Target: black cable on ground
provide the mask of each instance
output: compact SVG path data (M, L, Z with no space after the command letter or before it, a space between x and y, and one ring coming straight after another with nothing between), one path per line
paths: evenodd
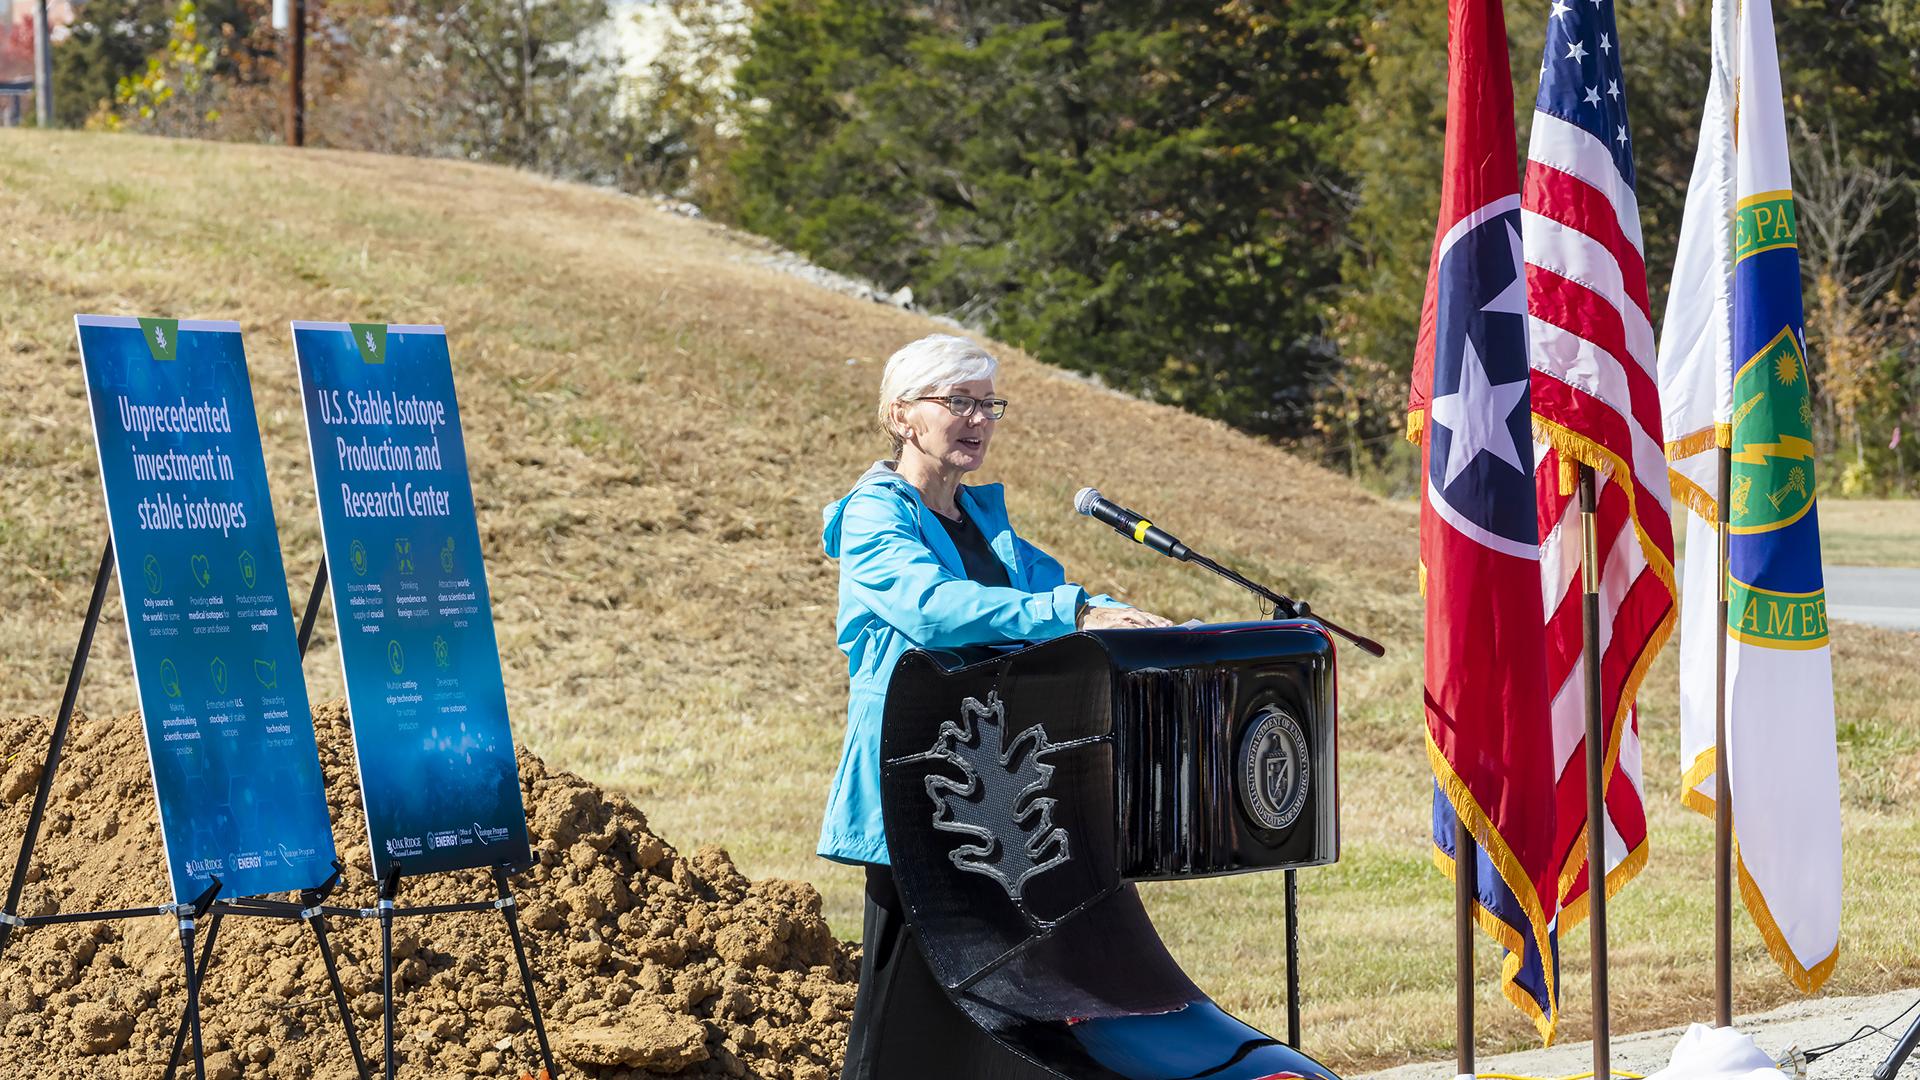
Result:
M1899 1014L1883 1024L1876 1026L1870 1025L1861 1027L1851 1036L1844 1040L1823 1046L1809 1049L1804 1052L1806 1059L1810 1062L1873 1034L1886 1034L1886 1029L1900 1022L1920 1004L1920 1000L1916 1000Z

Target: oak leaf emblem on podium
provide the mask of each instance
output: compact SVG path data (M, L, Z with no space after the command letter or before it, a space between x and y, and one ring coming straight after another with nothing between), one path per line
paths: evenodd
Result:
M1047 795L1055 768L1042 759L1055 749L1038 723L1009 738L1004 705L996 692L989 692L985 702L969 697L962 702L960 721L944 721L933 746L922 759L941 762L958 769L960 780L940 771L925 776L926 791L934 804L933 828L968 838L947 855L959 870L986 875L999 883L1027 919L1043 923L1028 912L1023 901L1026 884L1035 876L1069 861L1071 854L1068 831L1052 822L1056 799Z

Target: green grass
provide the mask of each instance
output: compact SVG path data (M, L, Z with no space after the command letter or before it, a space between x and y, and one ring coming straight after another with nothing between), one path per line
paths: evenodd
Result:
M1824 562L1832 566L1920 567L1920 500L1847 500L1822 498L1819 507Z
M869 420L881 360L900 344L939 327L914 315L832 294L751 263L760 246L634 200L497 169L375 156L7 130L0 143L0 559L0 717L54 708L105 527L71 322L75 312L239 319L245 331L289 580L302 601L319 551L287 319L447 323L517 736L552 762L629 793L676 845L725 844L750 874L814 880L841 935L859 933L860 875L811 855L841 737L846 674L831 633L837 571L818 552L819 514L883 448ZM1177 619L1247 617L1251 606L1230 587L1125 543L1067 509L1072 491L1088 483L1144 508L1178 534L1388 644L1387 660L1341 653L1343 860L1302 875L1307 1047L1343 1071L1447 1054L1452 1030L1451 890L1427 860L1428 775L1420 733L1421 609L1415 582L1417 515L1304 461L1204 420L1110 394L1003 347L1002 389L1015 403L983 480L1007 482L1014 521L1082 581ZM1836 991L1871 992L1920 982L1920 904L1910 882L1920 826L1909 809L1920 792L1920 638L1841 625L1834 633L1845 792L1847 900ZM1705 1018L1710 1013L1708 822L1679 807L1673 649L1657 665L1643 706L1652 864L1612 905L1615 1026L1621 1031ZM1284 1027L1279 874L1144 888L1174 953L1223 1005L1271 1032ZM106 716L133 706L117 595L97 640L82 707ZM1481 1050L1529 1046L1532 1027L1495 995L1495 956L1482 939ZM1793 995L1742 916L1736 964L1743 1010ZM1568 1033L1585 1031L1585 930L1563 942ZM341 693L330 618L323 616L307 681L315 701ZM1835 504L1822 504L1830 538L1854 533Z
M1895 500L1842 499L1823 494L1818 503L1823 561L1827 566L1920 567L1920 500L1899 499ZM1679 554L1684 555L1686 530L1684 512L1675 512L1675 538Z

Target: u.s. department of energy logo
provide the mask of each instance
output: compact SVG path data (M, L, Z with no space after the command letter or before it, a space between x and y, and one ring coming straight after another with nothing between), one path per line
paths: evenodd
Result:
M1243 736L1237 759L1240 801L1244 810L1256 823L1269 830L1283 830L1293 825L1307 805L1310 787L1310 751L1299 721L1279 707L1265 707Z

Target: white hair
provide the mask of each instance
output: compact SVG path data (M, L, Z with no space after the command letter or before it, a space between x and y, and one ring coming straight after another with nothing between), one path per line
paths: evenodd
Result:
M893 441L896 455L902 446L899 436L892 426L892 408L895 403L927 395L940 388L970 381L993 378L997 371L998 361L982 347L970 340L953 335L935 333L899 348L887 361L881 382L878 415L882 427Z

